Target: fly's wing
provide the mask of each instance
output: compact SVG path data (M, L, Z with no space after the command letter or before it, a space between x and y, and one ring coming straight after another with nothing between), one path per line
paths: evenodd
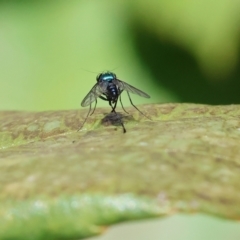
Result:
M116 78L115 83L122 91L125 90L131 93L141 96L141 97L150 98L150 96L144 92L130 85L125 82L118 79L117 80Z
M85 97L82 101L81 104L82 107L85 107L89 105L93 102L96 101L97 98L105 92L104 86L100 85L102 84L96 83L93 87Z

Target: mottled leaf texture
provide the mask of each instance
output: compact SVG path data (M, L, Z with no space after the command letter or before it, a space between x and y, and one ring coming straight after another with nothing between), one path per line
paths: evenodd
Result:
M108 114L109 108L98 108L78 133L77 131L89 109L78 110L43 112L0 112L0 240L42 240L79 239L101 233L111 224L128 220L167 216L176 212L200 212L230 219L240 219L240 105L214 106L190 104L156 104L138 106L152 121L143 116L133 108L126 109L130 114ZM128 133L123 134L120 122L123 120Z

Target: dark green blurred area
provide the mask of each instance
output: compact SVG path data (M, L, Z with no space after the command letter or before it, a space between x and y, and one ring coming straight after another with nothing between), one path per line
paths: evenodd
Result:
M240 103L240 96L239 92L240 88L240 62L238 62L234 69L223 78L219 77L214 79L206 76L199 67L195 58L187 51L173 44L161 41L152 33L144 29L136 30L135 35L136 48L143 64L150 70L155 81L159 86L169 90L179 99L179 102L199 103L210 104L235 104Z
M161 102L185 102L215 104L235 104L240 103L240 71L239 50L240 16L240 1L228 0L220 1L170 1L166 0L134 1L87 0L79 1L0 1L0 110L29 110L33 111L67 109L75 109L80 108L80 102L95 83L96 76L100 71L110 70L114 71L120 79L127 82L151 95L151 101L136 96L132 98L135 104ZM98 106L109 106L105 101L98 101ZM124 105L130 105L125 94ZM191 231L197 230L190 226ZM211 230L218 232L217 228Z

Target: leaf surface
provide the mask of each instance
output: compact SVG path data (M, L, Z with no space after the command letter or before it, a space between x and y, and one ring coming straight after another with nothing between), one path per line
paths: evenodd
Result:
M0 119L0 217L0 239L78 239L104 232L106 226L122 221L163 216L178 212L197 212L206 213L230 219L240 219L240 195L239 191L240 173L240 109L239 105L214 106L191 104L156 104L140 106L140 109L150 117L152 122L131 108L125 109L131 114L107 114L109 109L99 108L87 121L81 130L77 132L88 110L79 110L47 112L0 112ZM123 120L127 131L124 135L120 124Z

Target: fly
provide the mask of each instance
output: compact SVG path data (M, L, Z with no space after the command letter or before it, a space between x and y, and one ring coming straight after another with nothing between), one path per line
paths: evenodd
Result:
M133 103L129 93L137 94L138 95L142 97L149 98L150 98L150 96L144 92L130 85L123 81L119 80L115 74L111 72L104 72L99 74L96 78L97 82L92 88L82 101L81 104L82 108L90 105L88 113L82 125L79 130L82 128L86 121L89 115L91 115L94 113L97 103L97 98L99 98L103 100L108 102L111 107L113 112L117 114L115 110L116 108L118 99L120 99L120 102L123 109L126 113L128 113L123 106L121 99L121 94L124 90L127 92L131 105L143 115L148 118L145 114L138 109ZM126 130L122 121L121 120L121 124L123 128L123 131L125 134ZM95 105L92 111L92 104L95 100Z

